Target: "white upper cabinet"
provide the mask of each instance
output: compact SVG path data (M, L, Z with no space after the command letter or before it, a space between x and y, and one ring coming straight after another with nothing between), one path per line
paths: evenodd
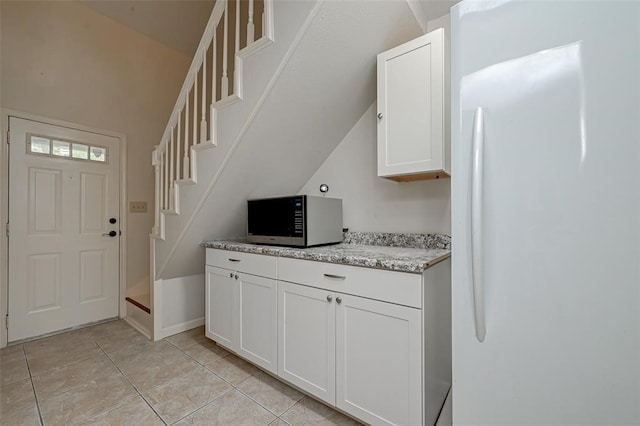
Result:
M441 28L378 55L377 62L377 97L378 176L398 181L409 181L445 177L450 176L450 146L446 124L448 114L445 107L447 92L444 29Z

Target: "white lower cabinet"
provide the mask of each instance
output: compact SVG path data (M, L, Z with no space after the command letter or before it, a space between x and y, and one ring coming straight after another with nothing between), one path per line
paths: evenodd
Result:
M331 405L335 405L335 304L331 293L320 289L279 281L278 286L279 301L278 320L279 376Z
M250 266L248 259L244 259L245 263L237 265L238 270L232 270L209 265L206 266L206 284L205 288L206 308L206 321L205 334L212 340L270 372L277 373L277 283L275 279L258 276L239 271Z
M418 425L422 423L422 408L421 351L421 310L349 295L336 295L336 316L336 406L348 413L371 424L398 425Z
M236 283L233 272L220 268L206 265L205 296L206 302L205 311L206 319L205 328L205 332L207 336L221 345L229 349L234 350L236 339L234 335L235 310L234 310L236 295Z
M278 285L279 301L278 325L279 335L279 376L324 401L341 409L370 424L409 425L420 424L422 416L421 389L421 311L417 309L280 281Z
M450 259L428 269L422 274L411 274L285 258L272 257L274 264L266 260L270 256L250 255L228 257L224 250L207 251L206 310L206 335L212 339L302 390L366 423L374 425L434 425L451 384ZM227 266L234 265L236 270L212 266L211 263ZM265 278L255 273L279 278ZM254 273L238 272L243 269Z

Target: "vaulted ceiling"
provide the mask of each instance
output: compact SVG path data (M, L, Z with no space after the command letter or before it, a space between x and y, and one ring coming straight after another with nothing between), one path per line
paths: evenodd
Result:
M81 3L97 12L158 41L189 56L193 55L202 35L205 26L208 20L215 1L211 0L97 0L80 0Z
M216 0L77 0L82 4L101 14L175 49L191 57L196 49L214 4ZM418 21L424 29L427 21L437 18L446 14L451 6L461 0L407 0ZM364 0L364 5L368 1L381 1L379 0ZM345 0L327 0L331 1L347 1ZM390 1L402 1L400 0L386 0Z

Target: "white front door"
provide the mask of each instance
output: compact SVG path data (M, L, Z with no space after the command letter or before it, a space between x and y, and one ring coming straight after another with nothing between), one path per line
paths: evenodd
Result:
M118 316L119 298L119 138L18 118L10 117L9 174L9 307L8 341L15 341Z

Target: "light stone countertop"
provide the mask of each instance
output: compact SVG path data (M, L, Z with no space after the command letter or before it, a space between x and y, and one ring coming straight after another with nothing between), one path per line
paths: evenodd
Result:
M450 257L450 237L442 235L359 233L348 233L345 237L346 243L316 247L302 248L262 245L232 240L206 241L201 244L203 247L259 254L365 267L412 273L421 273L426 269Z

